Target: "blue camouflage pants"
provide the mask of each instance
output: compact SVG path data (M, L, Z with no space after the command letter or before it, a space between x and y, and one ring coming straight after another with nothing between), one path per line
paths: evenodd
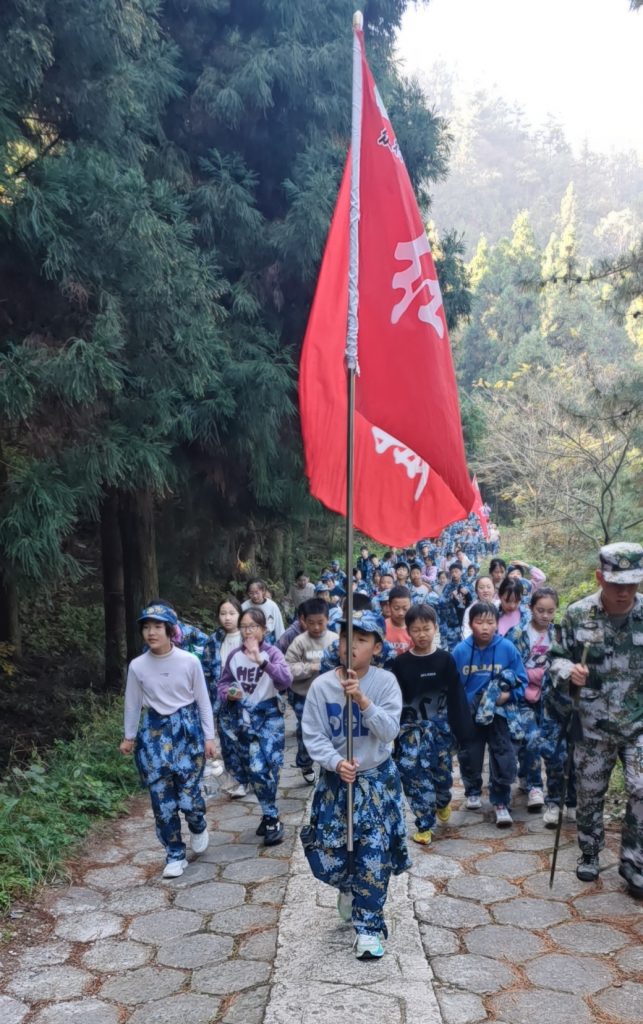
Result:
M453 740L447 723L437 719L403 725L397 740L394 755L405 795L415 816L416 827L421 831L433 829L436 818L436 808L447 807L451 800L452 774L451 748Z
M312 769L313 763L303 741L301 722L306 699L306 695L296 693L290 688L287 693L288 700L290 705L293 709L296 719L296 739L297 743L296 766L301 769Z
M389 759L375 769L359 773L354 788L354 844L353 871L350 875L346 843L346 786L335 772L322 771L313 798L310 823L300 832L305 854L314 877L342 891L353 893L352 923L356 932L366 934L387 933L383 910L386 900L390 876L408 869L411 864L408 854L399 775L393 761Z
M564 726L549 713L542 702L535 704L521 701L521 715L525 730L525 738L518 746L519 776L525 779L528 789L543 787L541 761L545 763L547 783L546 799L548 803L560 804L561 795L567 757L567 742L564 735ZM565 802L568 807L576 807L575 771L572 765L568 787L565 796Z
M261 806L263 815L272 818L278 818L277 793L280 769L283 765L285 739L284 720L277 698L272 698L255 705L242 701L223 701L219 715L219 729L226 768L239 784L251 786Z
M178 710L170 716L162 716L150 708L145 708L136 741L135 759L142 782L148 788L155 820L157 836L165 849L168 860L180 860L185 857L186 847L182 840L179 811L183 811L190 831L197 834L206 830L205 803L201 790L201 783L204 766L204 739L197 705L191 704Z

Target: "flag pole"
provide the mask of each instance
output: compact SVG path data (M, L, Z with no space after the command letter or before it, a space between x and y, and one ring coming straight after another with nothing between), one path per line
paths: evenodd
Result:
M360 199L359 195L361 139L362 99L362 61L361 46L357 33L363 30L363 15L358 11L353 16L352 108L351 127L351 188L349 242L349 293L346 356L348 398L347 433L346 538L346 564L347 584L346 609L347 669L352 670L353 612L353 578L352 574L354 538L353 522L354 518L354 433L355 411L355 380L358 369L357 351L358 337L359 231ZM348 872L352 875L354 854L353 822L354 804L354 787L350 782L347 786L347 802L346 809ZM347 696L346 709L346 760L353 761L353 715L352 698Z

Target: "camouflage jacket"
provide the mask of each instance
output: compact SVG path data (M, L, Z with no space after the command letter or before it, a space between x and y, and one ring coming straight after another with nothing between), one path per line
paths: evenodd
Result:
M621 628L616 630L603 608L600 591L568 606L562 622L560 637L551 648L551 677L554 685L563 696L569 693L569 677L573 665L581 661L584 645L589 644L586 664L590 670L587 684L580 689L580 710L582 720L595 729L629 739L643 732L643 596L637 593L634 606Z

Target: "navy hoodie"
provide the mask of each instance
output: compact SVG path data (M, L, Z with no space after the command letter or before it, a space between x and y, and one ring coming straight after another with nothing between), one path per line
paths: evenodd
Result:
M527 675L520 655L512 642L496 634L488 646L480 649L471 636L457 644L452 653L469 705L493 677L497 677L505 669L515 673L516 683L511 692L511 700L515 701L522 696L527 685Z

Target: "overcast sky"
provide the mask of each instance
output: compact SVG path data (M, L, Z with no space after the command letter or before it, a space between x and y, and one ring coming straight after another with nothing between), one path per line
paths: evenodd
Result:
M441 61L456 72L466 89L485 88L521 105L532 124L539 124L550 111L564 125L568 139L577 147L587 138L592 148L602 150L635 148L643 155L643 10L631 12L627 0L431 0L428 7L411 5L405 14L399 38L399 53L407 73L427 72L434 61Z

